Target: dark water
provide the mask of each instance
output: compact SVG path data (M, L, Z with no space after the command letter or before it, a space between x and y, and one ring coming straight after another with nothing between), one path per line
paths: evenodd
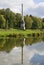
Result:
M27 65L44 65L44 38L40 37L35 37L37 38L32 37L26 38L20 38L8 37L4 38L6 37L0 37L0 65L18 65L22 64Z

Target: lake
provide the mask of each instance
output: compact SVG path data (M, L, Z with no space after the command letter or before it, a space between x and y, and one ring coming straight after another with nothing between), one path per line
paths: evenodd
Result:
M42 37L33 37L25 38L21 38L7 37L0 37L0 65L22 65L20 64L27 65L44 65L44 38Z

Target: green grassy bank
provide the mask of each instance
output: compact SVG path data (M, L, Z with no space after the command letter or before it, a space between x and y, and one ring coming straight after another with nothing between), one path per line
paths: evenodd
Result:
M20 35L20 36L23 35L25 37L27 37L27 35L38 34L43 34L44 36L44 30L39 30L37 29L33 30L29 29L31 30L27 30L23 31L25 30L14 29L10 29L4 30L5 29L0 29L0 38L1 36L5 37L11 35L15 36L16 34L17 36Z

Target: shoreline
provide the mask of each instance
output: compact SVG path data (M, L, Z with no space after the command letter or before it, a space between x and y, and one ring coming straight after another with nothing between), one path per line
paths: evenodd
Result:
M37 36L43 36L44 38L44 30L34 29L35 30L29 29L28 29L24 31L25 30L13 29L5 29L7 30L3 29L0 29L0 37L17 37L15 36L20 37L26 37L33 36L34 38L35 34Z

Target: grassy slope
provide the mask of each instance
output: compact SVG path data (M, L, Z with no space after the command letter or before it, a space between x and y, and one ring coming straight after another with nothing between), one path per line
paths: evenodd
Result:
M15 35L20 34L21 34L25 35L35 33L40 33L44 31L36 30L24 30L26 31L23 30L15 29L3 30L0 29L0 36L3 36L1 35L5 36L11 34L17 34Z

